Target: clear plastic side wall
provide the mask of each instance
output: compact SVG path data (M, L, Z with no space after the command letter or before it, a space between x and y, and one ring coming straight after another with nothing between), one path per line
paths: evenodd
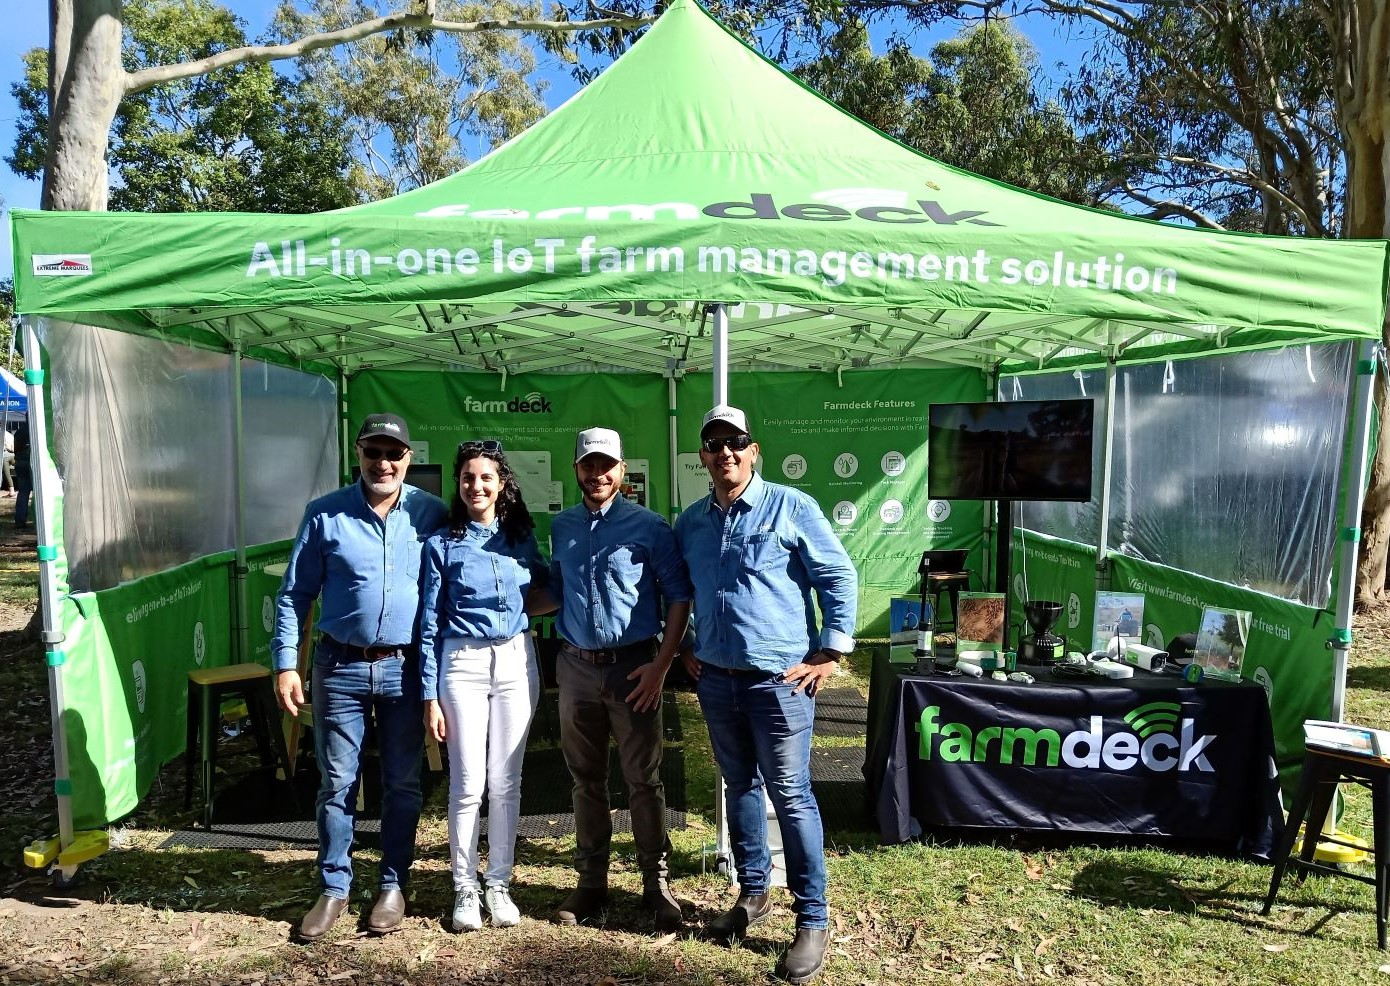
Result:
M39 329L49 357L53 418L53 449L63 478L65 547L72 591L96 591L233 548L232 497L232 408L228 354L87 326L45 319ZM314 375L247 360L242 377L246 443L247 543L256 544L292 537L307 499L337 486L335 391L332 382Z
M1329 604L1332 560L1336 545L1338 479L1351 386L1353 345L1341 343L1120 367L1117 385L1110 550L1319 608ZM1087 503L1029 503L1016 506L1014 522L1024 529L1094 545L1099 525L1098 499ZM1104 371L1017 376L1001 382L1002 400L1091 396L1104 401Z

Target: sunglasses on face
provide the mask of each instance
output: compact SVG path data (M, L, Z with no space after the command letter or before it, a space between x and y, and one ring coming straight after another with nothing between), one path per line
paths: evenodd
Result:
M732 451L744 451L753 443L752 437L744 433L720 438L716 437L703 439L700 446L709 454L718 454L721 450L726 448Z
M497 454L504 451L502 442L499 440L490 439L486 440L468 441L459 444L458 452L473 453L477 452Z
M370 461L376 461L383 458L393 463L399 461L409 454L409 449L402 447L392 447L386 448L375 446L359 445L358 449L362 456Z

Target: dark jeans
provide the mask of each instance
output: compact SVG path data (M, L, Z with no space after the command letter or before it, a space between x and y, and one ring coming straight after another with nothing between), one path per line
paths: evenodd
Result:
M631 821L639 868L645 877L666 877L670 845L666 830L664 787L659 774L662 758L662 706L638 714L624 701L635 683L626 677L650 657L636 657L605 665L595 665L562 651L557 658L562 750L574 782L573 795L576 835L575 863L580 887L603 888L607 881L612 832L608 791L609 737L616 739L620 763L628 789Z

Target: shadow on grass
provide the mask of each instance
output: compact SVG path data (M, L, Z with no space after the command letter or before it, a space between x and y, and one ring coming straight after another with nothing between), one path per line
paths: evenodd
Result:
M1349 668L1347 684L1349 688L1368 689L1382 691L1390 691L1390 666L1382 665L1358 667Z

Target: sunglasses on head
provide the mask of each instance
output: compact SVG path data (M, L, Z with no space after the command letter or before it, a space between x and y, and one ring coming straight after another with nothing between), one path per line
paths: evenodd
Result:
M459 444L458 451L466 453L474 453L478 452L495 454L504 452L502 441L498 440L489 439L463 442Z
M702 440L701 447L710 454L716 454L726 448L732 451L744 451L753 443L752 437L744 433L732 436L707 438Z
M384 447L365 445L359 445L358 448L363 457L370 461L374 461L384 458L389 461L396 462L404 458L411 451L404 447L393 446L389 447Z

